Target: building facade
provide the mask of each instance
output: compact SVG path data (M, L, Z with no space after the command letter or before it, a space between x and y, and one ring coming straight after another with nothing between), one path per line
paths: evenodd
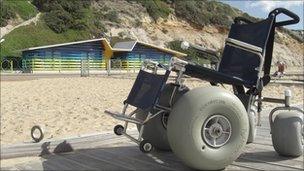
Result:
M132 68L139 68L143 60L148 59L152 59L166 64L174 56L179 57L186 56L186 54L142 42L138 41L119 42L115 44L113 48L110 45L106 39L100 38L102 39L96 39L74 42L29 48L22 51L23 64L23 68L33 71L39 71L37 70L45 71L49 70L53 71L78 70L81 68L81 61L89 61L89 69L98 70L106 69L108 64L110 58L113 67L118 67L127 69Z

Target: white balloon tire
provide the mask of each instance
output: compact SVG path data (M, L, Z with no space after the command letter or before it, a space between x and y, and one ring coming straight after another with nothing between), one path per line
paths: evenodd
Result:
M227 91L217 87L208 87L206 88L196 88L183 95L174 106L168 119L167 134L170 146L172 150L185 164L194 169L205 170L216 170L223 169L237 159L246 143L248 138L249 130L249 125L247 113L241 101L233 94ZM206 144L201 135L202 126L209 117L216 114L219 114L224 116L230 121L232 129L231 137L226 144L218 148L213 148Z

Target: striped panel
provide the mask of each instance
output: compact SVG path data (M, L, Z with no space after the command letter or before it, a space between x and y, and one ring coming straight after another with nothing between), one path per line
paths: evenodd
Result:
M38 70L43 71L43 70L47 71L52 70L80 70L81 68L81 60L69 60L51 59L31 59L27 60L23 60L23 67L25 68L29 68L33 70ZM106 64L105 60L89 60L89 65L90 69L106 69Z

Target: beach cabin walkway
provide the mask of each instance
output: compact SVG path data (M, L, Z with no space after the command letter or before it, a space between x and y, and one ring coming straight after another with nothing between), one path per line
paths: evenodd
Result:
M44 142L37 144L30 143L26 145L20 146L3 147L1 150L1 157L4 158L16 157L20 153L37 156L42 153L46 154L50 152L50 154L39 157L24 157L1 160L1 170L192 170L186 166L171 152L161 152L155 151L149 154L145 154L139 151L138 146L123 137L116 136L112 133L105 134L93 135L68 139L65 141L60 140L48 142ZM264 112L262 126L258 130L258 135L255 142L247 145L242 155L236 161L226 168L226 170L303 170L303 156L296 158L291 158L279 156L274 150L272 146L271 137L269 133L269 126L266 112ZM72 152L64 153L57 153L63 150Z

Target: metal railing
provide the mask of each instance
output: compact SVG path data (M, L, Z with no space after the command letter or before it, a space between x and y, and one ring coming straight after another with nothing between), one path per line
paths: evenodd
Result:
M2 63L6 66L5 69L1 67L2 71L12 71L12 72L16 69L24 73L30 73L38 71L51 71L55 72L72 71L80 72L81 75L89 75L89 72L100 71L104 71L109 74L127 72L127 73L131 72L136 73L141 67L143 60L133 59L126 60L116 59L105 60L85 59L59 59L55 58L51 59L43 59L36 58L32 59L24 59L18 63L21 63L19 68L13 68L15 61L3 60ZM154 59L152 60L159 62L163 64L168 64L169 61L160 60L158 61Z

